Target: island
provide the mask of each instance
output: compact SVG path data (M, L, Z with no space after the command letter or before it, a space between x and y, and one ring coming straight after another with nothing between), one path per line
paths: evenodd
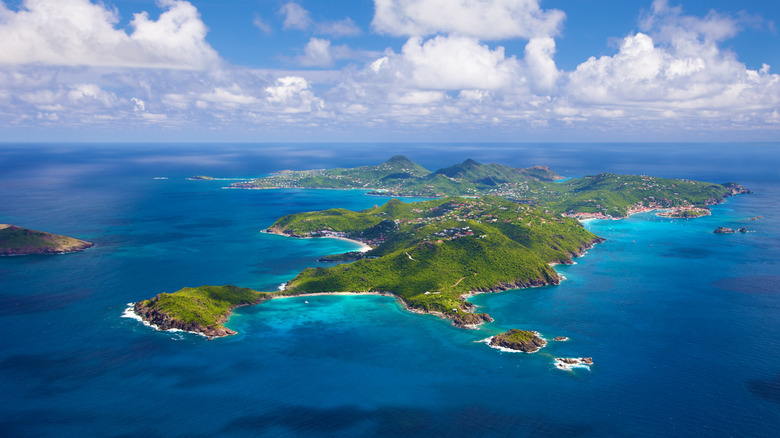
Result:
M230 185L237 189L309 188L314 189L361 189L370 194L389 196L423 196L435 199L410 203L393 198L383 205L358 212L339 208L285 215L263 231L292 238L348 238L364 245L364 251L327 255L319 260L337 263L333 266L307 268L273 292L261 292L231 286L207 286L183 289L172 294L162 294L134 305L133 312L146 322L162 329L179 329L199 333L211 338L234 334L223 325L235 307L256 304L272 298L318 294L379 294L393 296L411 312L431 314L450 320L456 327L473 328L493 320L489 314L479 312L467 299L475 294L560 284L561 278L554 269L555 264L567 264L603 239L585 229L580 220L590 218L617 219L645 211L670 209L684 216L696 215L730 196L751 192L737 183L716 184L682 179L670 179L605 173L566 180L543 165L519 169L493 163L485 165L472 160L432 172L400 155L378 165L346 169L285 171L262 178ZM528 336L510 331L497 339L511 339Z
M95 245L89 242L66 236L28 229L8 224L0 224L0 255L5 256L10 256L40 254L61 254L82 251Z
M700 216L709 213L709 206L721 203L727 197L751 192L735 182L718 184L682 179L670 179L639 175L622 175L603 173L566 180L546 166L538 165L526 168L515 168L495 163L483 164L471 159L433 172L399 154L378 165L344 169L324 169L282 172L262 178L231 184L232 188L257 189L298 188L315 189L362 189L373 195L396 197L419 197L440 198L450 196L496 196L522 203L544 206L552 211L583 219L590 218L610 219L626 217L636 213L658 210L670 209L686 217Z
M528 353L534 353L545 347L547 343L537 332L515 329L511 329L504 333L491 337L488 344L493 347L499 347L503 349Z

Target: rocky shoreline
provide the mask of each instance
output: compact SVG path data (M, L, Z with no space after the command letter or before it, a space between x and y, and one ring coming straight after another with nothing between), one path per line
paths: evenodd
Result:
M269 299L264 297L252 303L231 307L227 314L220 315L217 321L217 324L206 326L199 323L193 323L174 318L170 315L154 307L156 297L149 300L139 302L132 304L132 310L135 315L155 329L161 331L174 330L179 330L195 334L203 335L210 340L215 338L224 337L237 334L238 333L221 325L227 322L231 315L233 310L239 307L258 304Z
M529 353L534 353L547 346L547 341L541 337L539 333L534 331L527 331L516 329L510 329L509 331L489 338L488 345L495 348L500 348Z
M585 368L589 369L594 363L592 358L588 357L581 358L554 358L555 366L559 369L567 371L571 371L575 368Z

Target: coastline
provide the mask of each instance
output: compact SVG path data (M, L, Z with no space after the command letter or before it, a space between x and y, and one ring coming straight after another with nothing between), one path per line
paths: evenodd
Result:
M625 216L619 217L608 215L601 213L583 213L579 212L571 213L563 213L564 216L574 218L578 220L582 223L592 220L620 220L628 218L636 214L654 212L656 216L671 218L683 218L690 219L712 215L711 211L708 207L714 205L719 205L725 202L730 197L739 194L749 193L749 191L744 192L736 192L725 196L721 199L714 200L710 203L706 203L707 207L697 207L692 205L669 207L655 206L633 205L628 208ZM691 218L673 216L679 214L687 210L695 211L702 214L690 217Z
M175 333L188 333L204 337L209 340L226 337L237 334L238 333L226 327L224 332L211 334L201 331L180 329L175 327L164 328L159 325L147 320L136 312L136 303L127 303L127 307L119 317L124 318L133 319L156 331ZM281 295L277 293L271 293L271 296L256 303L242 305L234 307L224 318L223 324L229 320L236 308L261 304L262 302L277 299L301 298L311 296L319 296L334 295L345 296L366 295L394 297L406 307L402 299L395 295L385 292L378 292L372 291L370 292L323 292L306 294L288 295Z
M430 311L412 307L400 296L387 292L374 291L360 292L343 291L335 292L321 292L290 294L285 294L287 283L282 283L276 292L267 292L264 297L253 303L245 304L229 309L228 313L220 316L218 324L225 324L232 315L235 308L250 305L257 305L267 300L311 296L340 295L371 295L395 297L408 312L419 314L429 314L451 321L454 326L467 329L478 329L483 323L494 321L489 315L482 313L478 314L473 312L474 306L468 299L481 294L490 293L560 284L566 278L555 271L555 278L545 280L541 279L519 282L501 283L489 288L472 290L458 296L466 307L462 310L470 316L464 319L458 315L450 315L437 311ZM122 316L139 320L148 326L158 331L182 331L205 336L210 340L235 334L236 332L223 326L217 328L200 326L201 330L187 330L174 327L174 324L184 325L184 323L162 319L170 327L162 328L137 313L137 303L132 303L132 310L126 309ZM606 239L597 236L586 245L572 253L568 262L573 263L573 258L583 256L587 250ZM344 237L334 236L324 236L353 242L362 246L361 252L369 251L371 247L362 242ZM300 237L280 232L271 228L260 231L266 233L305 239L314 237ZM551 267L557 262L549 262ZM566 261L560 261L556 263L566 263Z
M133 319L141 323L145 326L151 328L156 331L164 332L177 333L188 333L204 337L210 339L205 333L194 331L189 331L181 329L175 328L167 328L169 329L160 328L159 325L154 324L146 320L135 312L135 303L127 303L127 307L119 317L124 318Z
M319 236L315 237L307 236L299 236L288 234L269 228L260 231L264 233L299 239L305 239L328 238L337 239L354 243L359 245L362 247L356 251L358 252L364 253L374 249L370 245L358 240L345 237L335 236Z

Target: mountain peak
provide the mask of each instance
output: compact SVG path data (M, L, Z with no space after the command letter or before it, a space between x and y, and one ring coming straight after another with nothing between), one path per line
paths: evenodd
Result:
M392 157L385 162L385 164L392 165L405 165L412 166L414 163L407 157L403 155L397 155Z
M466 159L462 164L462 166L469 167L477 167L481 166L481 163L479 163L474 160L469 158L470 159Z

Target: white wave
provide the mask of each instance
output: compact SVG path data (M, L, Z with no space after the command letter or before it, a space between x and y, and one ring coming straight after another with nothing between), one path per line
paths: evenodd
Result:
M124 311L120 317L134 319L140 322L145 322L141 317L134 312L134 303L127 303L128 306Z
M207 337L205 334L197 332L188 331L176 328L173 328L165 330L161 330L157 325L149 323L150 322L146 321L134 312L134 303L128 303L128 307L124 311L120 317L133 319L140 322L145 326L151 328L156 331L166 332L171 333L189 333L202 336Z
M573 371L574 368L584 368L590 371L590 365L582 361L582 358L576 358L580 361L579 363L571 364L563 362L561 358L555 358L554 365L559 369L566 371Z

